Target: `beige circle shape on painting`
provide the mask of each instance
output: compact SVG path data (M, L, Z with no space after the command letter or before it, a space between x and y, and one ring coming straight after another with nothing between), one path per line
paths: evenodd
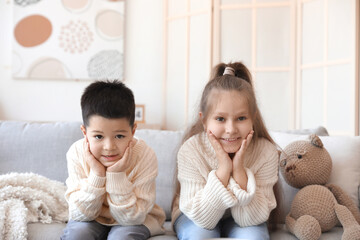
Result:
M62 79L71 78L69 72L66 68L64 64L57 59L51 58L48 58L44 59L40 59L37 61L29 68L28 75L29 78L46 79Z
M39 45L45 42L50 36L52 32L52 25L50 21L46 17L39 15L32 15L27 17L26 17L19 21L15 27L14 34L15 38L20 45L24 47L31 47Z
M72 12L78 12L82 11L88 7L90 3L90 0L62 0L63 6L67 9Z
M116 11L112 10L104 10L97 15L95 21L96 28L100 36L104 37L108 39L115 39L122 38L124 34L124 18L122 14Z

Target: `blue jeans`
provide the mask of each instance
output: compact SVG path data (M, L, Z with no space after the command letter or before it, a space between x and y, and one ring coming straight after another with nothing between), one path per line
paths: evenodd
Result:
M256 226L244 227L240 227L231 216L225 219L221 219L214 229L210 230L199 227L184 214L182 213L176 220L174 224L174 229L177 234L177 237L181 240L200 240L210 238L218 238L222 237L235 238L257 240L270 240L269 234L266 223L261 224Z
M103 225L95 221L86 222L82 222L70 220L67 225L61 238L61 240L95 240L106 239L113 240L118 239L141 240L148 239L150 236L150 231L145 225L125 226L118 225L114 226L109 226Z

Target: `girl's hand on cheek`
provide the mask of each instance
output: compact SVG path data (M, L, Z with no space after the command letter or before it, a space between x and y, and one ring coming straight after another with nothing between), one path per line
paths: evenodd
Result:
M116 163L109 167L107 169L108 172L123 172L128 168L130 161L132 157L132 152L134 144L135 146L135 141L133 138L129 143L127 148L126 148L125 152L120 160L119 159Z
M84 147L85 159L90 168L97 176L101 177L105 177L105 168L94 156L91 152L89 143L87 137L86 138L84 142Z
M229 156L224 150L222 146L218 140L215 136L211 131L207 131L207 134L210 142L215 151L217 159L218 159L219 165L218 169L216 170L216 174L217 176L223 184L225 186L227 186L230 176L230 175L233 170L233 166L232 161Z
M236 153L234 157L233 166L236 167L242 166L243 168L243 157L247 149L250 144L253 137L254 132L252 129L248 135L247 135L246 139L243 140L240 148Z
M244 155L246 151L252 140L254 131L253 130L247 135L246 139L244 139L240 148L236 153L234 157L233 164L233 177L238 184L239 184L242 189L246 190L247 182L247 177L246 172L244 166Z

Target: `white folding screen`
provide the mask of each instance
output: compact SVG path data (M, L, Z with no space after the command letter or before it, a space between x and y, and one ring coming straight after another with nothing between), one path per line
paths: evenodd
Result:
M312 1L300 1L298 4L298 20L299 24L298 39L298 63L297 67L298 91L298 106L299 110L298 119L298 127L308 128L314 126L314 124L326 126L331 134L336 135L353 135L358 134L358 122L357 118L358 96L356 73L356 0L314 0Z
M199 96L205 84L208 80L211 63L211 40L212 32L211 28L212 18L212 1L206 0L198 0L194 1L186 0L165 0L165 54L164 58L165 66L164 80L165 90L165 111L164 128L173 130L186 128L192 122L195 117Z
M214 52L219 53L214 58L214 64L218 62L243 61L249 68L252 73L259 106L265 120L267 127L271 129L287 129L294 128L295 122L295 100L294 96L295 66L295 47L294 43L295 35L295 2L287 0L286 1L234 0L215 0L214 3L214 22L221 22L214 31L219 33L214 37ZM216 48L220 48L219 52Z
M252 73L259 105L268 128L274 130L282 130L298 128L313 128L321 125L327 127L331 135L358 135L358 91L356 42L358 38L356 19L357 0L185 0L165 0L165 37L164 70L165 102L164 129L184 129L195 118L201 91L208 80L211 67L219 62L242 61L248 66Z

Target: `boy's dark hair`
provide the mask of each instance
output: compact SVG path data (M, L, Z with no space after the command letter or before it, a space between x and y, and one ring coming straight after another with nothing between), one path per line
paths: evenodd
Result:
M126 118L129 122L131 127L133 127L135 118L135 103L133 94L131 90L127 87L121 82L116 80L114 81L97 81L91 84L85 89L83 94L81 98L81 105L83 122L85 126L89 126L89 121L90 117L94 115L98 115L108 119L117 118Z

